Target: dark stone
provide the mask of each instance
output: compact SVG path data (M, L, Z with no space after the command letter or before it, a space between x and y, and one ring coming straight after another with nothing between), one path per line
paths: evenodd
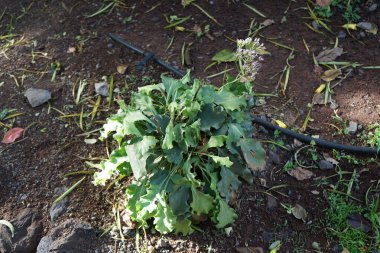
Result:
M368 7L368 11L371 12L373 12L377 10L378 6L378 4L376 3L374 3Z
M66 211L69 203L69 200L67 196L60 201L56 203L53 203L53 204L50 210L50 217L52 222L53 222L61 215ZM66 191L69 190L65 187L55 188L55 196L58 197Z
M272 241L273 239L273 233L264 231L262 234L262 238L265 243L268 243Z
M333 252L336 253L340 253L344 250L342 246L338 244L335 244L332 249Z
M323 170L327 170L334 169L334 165L330 162L326 160L320 160L319 164L319 168Z
M340 30L338 34L338 38L341 39L342 39L346 38L347 34L345 31L341 30Z
M37 248L37 253L93 253L98 246L98 239L95 231L90 224L79 220L73 219L69 219L64 222L50 231L47 236L43 237L39 244Z
M267 198L267 209L270 211L275 211L273 210L277 209L278 205L278 203L275 197L268 195Z
M275 165L279 165L281 163L281 159L279 155L276 153L272 151L270 151L269 153L268 160L269 158L269 163Z
M43 227L41 217L37 210L30 208L26 208L20 212L16 218L9 222L14 226L15 230L15 234L13 238L10 231L8 227L4 226L0 226L0 253L34 253L40 240L42 236L43 231Z

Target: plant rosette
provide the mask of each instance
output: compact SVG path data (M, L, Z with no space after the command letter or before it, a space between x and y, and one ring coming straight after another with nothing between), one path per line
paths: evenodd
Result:
M197 80L190 84L190 73L183 78L179 81L162 75L162 83L142 87L132 94L130 104L126 105L123 101L119 101L120 111L108 118L101 135L101 140L111 136L118 143L118 147L110 154L109 158L96 166L99 170L94 176L94 184L104 186L109 181L130 176L134 179L126 186L125 207L132 220L142 226L148 226L148 222L152 220L156 230L163 234L174 232L186 235L192 233L196 224L210 218L219 229L233 223L238 216L230 204L236 202L237 191L243 179L249 183L253 182L252 171L259 171L265 168L265 151L259 142L251 137L254 130L252 124L249 111L252 101L246 98L252 93L252 84L240 82L228 76L226 84L219 88L204 84Z

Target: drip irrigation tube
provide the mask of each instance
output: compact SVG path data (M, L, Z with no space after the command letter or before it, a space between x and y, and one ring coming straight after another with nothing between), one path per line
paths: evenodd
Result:
M286 135L294 138L300 141L309 144L313 140L318 146L329 149L333 149L353 153L359 153L364 154L375 155L379 154L379 151L373 148L367 147L356 146L339 144L339 143L327 141L322 139L316 138L298 133L294 131L280 127L271 123L264 119L260 118L256 116L252 116L253 122L263 126L270 129L277 130Z
M368 147L345 145L334 142L327 141L322 139L314 138L310 136L304 135L288 129L282 128L263 119L257 116L252 115L253 122L268 128L279 131L285 135L292 137L300 141L309 144L313 140L316 144L316 145L324 148L337 150L344 151L351 153L358 153L372 155L378 155L380 152L380 150ZM120 37L114 34L110 33L109 36L115 41L125 46L131 50L144 56L143 60L137 64L137 69L142 69L149 59L152 59L160 65L179 77L183 77L186 73L172 66L156 56L151 52L147 52L126 41Z

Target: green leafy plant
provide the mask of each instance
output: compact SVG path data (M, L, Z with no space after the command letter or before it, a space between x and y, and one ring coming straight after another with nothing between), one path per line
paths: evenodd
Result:
M372 147L374 147L378 150L380 150L380 124L376 123L369 125L368 130L369 131L365 131L361 136L361 140L362 139L368 144Z
M236 192L241 184L242 179L252 184L252 171L261 170L265 165L265 152L260 143L252 138L253 129L249 113L250 104L247 99L252 91L251 84L228 77L226 84L219 88L204 84L197 80L191 86L189 74L179 81L162 75L162 83L140 87L138 92L132 93L130 105L126 105L123 101L119 101L120 108L118 113L108 118L101 136L105 140L111 133L118 146L111 154L108 160L101 162L97 167L102 171L95 173L94 181L95 185L105 185L109 180L129 176L133 177L126 189L126 201L125 208L130 215L131 220L143 226L147 226L152 219L156 230L163 234L171 232L181 233L185 235L193 232L195 223L209 218L215 223L217 228L222 228L234 222L237 216L233 208L228 205L236 199Z
M316 4L314 8L314 12L320 17L324 18L328 18L332 17L335 11L336 10L341 11L343 17L346 21L350 23L359 21L361 17L360 16L360 0L332 0L330 4L325 3L327 4L320 5Z

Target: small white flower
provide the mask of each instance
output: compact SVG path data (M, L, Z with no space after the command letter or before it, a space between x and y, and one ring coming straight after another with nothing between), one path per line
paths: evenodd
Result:
M259 38L255 38L252 42L252 38L247 38L243 40L238 38L237 42L237 47L236 55L239 61L240 73L243 80L248 81L254 81L259 69L261 68L261 63L259 62L263 60L263 57L259 54L266 50L265 49L264 45L260 43Z

